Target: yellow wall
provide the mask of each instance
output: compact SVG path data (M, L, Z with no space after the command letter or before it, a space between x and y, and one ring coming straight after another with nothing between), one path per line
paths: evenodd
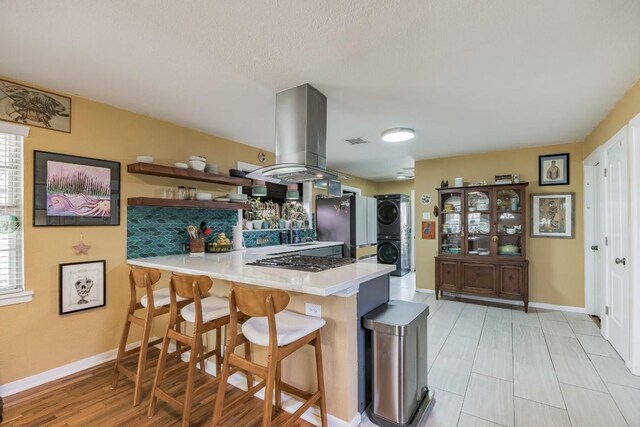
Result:
M415 181L416 199L419 200L421 194L426 193L432 195L432 202L428 205L416 204L416 229L419 230L422 212L432 212L438 196L435 188L439 187L442 179L448 180L451 184L456 176L462 176L465 181L482 181L493 182L495 175L508 173L519 174L522 182L529 182L527 193L576 192L575 215L575 239L528 238L527 254L530 261L529 286L530 301L580 307L584 306L583 262L582 167L584 144L580 143L566 144L513 150L420 161L416 162L416 176ZM570 185L541 187L537 186L538 176L538 155L570 152ZM437 250L437 240L424 240L417 236L416 249L417 287L434 289L434 260Z
M640 115L640 80L626 92L622 99L618 101L614 107L585 140L585 149L584 153L586 157L599 146L605 143L617 132L639 113Z

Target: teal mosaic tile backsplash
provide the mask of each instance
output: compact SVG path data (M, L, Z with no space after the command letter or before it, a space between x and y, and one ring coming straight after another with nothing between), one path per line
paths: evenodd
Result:
M185 227L190 224L199 226L202 221L206 221L208 226L213 228L213 235L206 237L207 242L215 239L218 233L224 232L231 240L233 235L232 228L238 222L237 210L202 209L163 207L129 206L127 210L127 258L135 258L181 254L185 253L182 246L190 240ZM246 247L280 245L280 230L261 230L259 231L244 231L243 236ZM297 230L301 238L315 239L315 230Z
M215 239L218 233L223 232L230 238L232 237L232 228L237 222L238 218L237 211L233 210L203 209L163 207L129 206L127 210L127 258L134 258L180 254L185 253L182 246L190 240L185 227L190 224L199 226L202 221L206 221L208 226L213 228L213 234L207 237L207 241Z

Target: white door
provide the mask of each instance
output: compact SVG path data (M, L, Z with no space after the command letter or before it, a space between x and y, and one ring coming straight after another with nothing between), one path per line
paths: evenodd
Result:
M626 262L628 255L628 222L629 218L628 207L627 140L627 126L615 135L605 146L606 170L605 186L607 215L606 236L608 240L606 254L608 310L607 320L608 338L613 346L624 360L629 360L629 283Z

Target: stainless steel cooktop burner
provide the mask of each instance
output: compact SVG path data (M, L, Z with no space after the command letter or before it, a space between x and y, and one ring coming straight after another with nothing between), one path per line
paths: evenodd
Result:
M357 260L350 258L340 258L316 256L296 255L285 255L276 257L262 259L246 264L251 265L287 269L314 272L319 272L351 264Z

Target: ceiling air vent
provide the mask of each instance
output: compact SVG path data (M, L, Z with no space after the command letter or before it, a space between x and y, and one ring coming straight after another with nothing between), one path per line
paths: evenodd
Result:
M345 139L344 141L351 144L352 145L356 145L369 143L369 141L361 137L357 137L353 138Z

